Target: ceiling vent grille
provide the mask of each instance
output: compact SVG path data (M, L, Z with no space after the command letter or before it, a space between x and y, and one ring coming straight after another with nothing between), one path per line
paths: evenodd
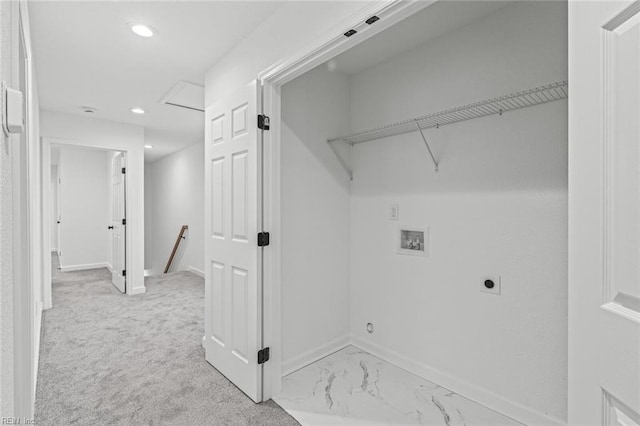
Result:
M176 85L167 92L159 101L159 103L188 109L196 111L204 112L204 86L186 81L179 81Z

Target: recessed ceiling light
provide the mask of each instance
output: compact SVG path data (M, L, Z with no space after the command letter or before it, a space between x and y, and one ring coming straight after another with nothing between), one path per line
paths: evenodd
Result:
M82 106L81 109L84 112L89 114L93 114L96 113L97 110L95 108L87 106Z
M144 148L147 149L151 149L154 147L151 145L144 145Z
M135 107L131 109L131 113L132 112L136 114L145 114L145 110L141 108L137 107Z
M147 38L151 37L157 34L157 31L151 27L143 24L137 23L130 23L128 25L131 31L135 33L136 35Z

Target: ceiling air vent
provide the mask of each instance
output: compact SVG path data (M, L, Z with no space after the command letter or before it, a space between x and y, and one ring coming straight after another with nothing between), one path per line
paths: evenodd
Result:
M176 85L167 92L159 101L162 104L164 104L184 108L196 111L204 112L204 86L189 82L183 81L179 81Z

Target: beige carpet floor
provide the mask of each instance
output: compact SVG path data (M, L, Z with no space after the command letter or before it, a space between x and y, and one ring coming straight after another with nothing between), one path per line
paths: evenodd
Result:
M110 275L107 268L74 272L55 272L53 286L53 308L43 313L43 328L36 400L36 422L41 425L79 424L84 425L298 425L296 421L272 401L256 405L204 359L204 351L200 344L204 331L204 280L187 271L146 278L147 294L128 296L120 294L110 282Z

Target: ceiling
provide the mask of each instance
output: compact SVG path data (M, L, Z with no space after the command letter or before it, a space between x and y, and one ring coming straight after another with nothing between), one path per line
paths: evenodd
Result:
M355 74L420 46L434 39L493 13L499 9L515 2L507 1L469 0L471 1L439 1L425 8L395 25L350 49L333 60L331 67L348 74Z
M133 1L77 1L67 2L50 1L46 2L30 2L31 35L41 109L139 125L145 127L145 142L154 148L145 150L145 161L153 161L204 139L203 112L163 104L159 102L180 80L203 85L206 70L278 8L283 2L265 1L210 1L206 2L170 1L155 2ZM159 33L151 38L139 37L130 31L126 23L148 24ZM135 115L129 110L134 107L140 107L147 111L145 115ZM97 111L91 114L83 112L82 106L94 107Z

